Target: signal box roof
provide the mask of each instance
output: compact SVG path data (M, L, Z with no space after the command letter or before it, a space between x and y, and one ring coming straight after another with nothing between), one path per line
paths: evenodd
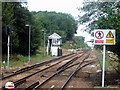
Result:
M49 39L61 39L62 37L56 33L51 34L53 35L48 36Z

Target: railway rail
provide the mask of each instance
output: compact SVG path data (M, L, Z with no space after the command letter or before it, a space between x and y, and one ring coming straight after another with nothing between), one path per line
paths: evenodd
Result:
M20 86L26 83L27 81L28 83L29 78L38 74L41 73L41 74L47 70L50 71L49 69L54 68L54 70L55 68L54 73L50 74L48 78L47 79L42 81L42 82L37 80L33 82L25 87L24 86L25 90L27 90L36 89L42 86L51 79L56 76L60 74L61 73L62 73L68 69L72 68L73 67L77 66L75 70L68 76L70 76L67 80L69 81L64 81L66 82L62 85L64 86L61 86L61 89L63 89L73 76L76 73L84 67L93 63L95 62L91 61L85 61L89 56L89 55L88 53L85 57L84 54L86 54L87 51L80 53L73 55L74 54L69 54L59 58L50 60L51 61L44 62L41 64L40 62L41 66L48 64L48 63L52 63L54 64L50 65L42 69L37 71L22 78L16 81L13 81L15 85L15 88L18 88L16 87L20 88ZM26 68L20 70L20 71L17 72L22 72L20 73L16 73L19 74L31 70L31 69L29 66L27 70ZM36 65L36 66L33 65L32 67L31 65L32 69L35 68L40 67L40 65ZM84 57L83 59L79 61L78 58L79 60L81 56L82 57L83 55ZM9 76L7 78L3 77L4 79L4 80L8 78L12 77L12 76ZM58 62L54 63L52 62L56 61ZM6 88L4 87L3 87L3 90ZM59 68L58 65L58 64L60 64ZM54 86L50 87L53 88L54 88ZM14 76L16 75L15 73L15 75L12 75ZM25 71L23 70L25 69ZM63 60L60 60L61 59ZM84 63L86 64L83 64Z
M67 57L71 55L73 55L73 53L69 54L68 54L61 57L57 58L47 61L43 62L39 64L37 64L23 68L17 71L10 75L2 77L1 79L0 77L0 80L3 80L11 77L22 73L30 70L36 68L47 64L50 63L54 62L63 58Z
M66 81L63 82L65 82L61 87L61 89L63 89L72 77L75 73L84 67L91 64L92 63L94 62L91 62L84 65L81 67L80 67L84 61L84 60L88 58L89 55L88 55L82 59L83 60L78 63L76 63L72 65L65 67L61 69L60 69L49 77L44 81L35 87L34 89L37 89L41 87L49 81L54 77L59 74L64 72L64 71L73 67L77 65L78 65L75 71L72 72L74 73L71 73ZM77 57L77 59L78 59L78 58ZM45 88L45 87L44 86L44 88ZM60 88L60 87L59 86L59 88Z
M28 76L25 77L14 82L16 86L16 88L19 84L23 83L23 81L25 81L28 78L36 74L41 72L45 70L48 69L62 62L62 61L60 61L60 59L57 59L59 61L56 63L55 64L51 65L43 69L36 72L36 71L35 72L32 72L32 74L29 74ZM6 78L4 78L5 79L9 78L12 79L9 77L16 76L16 74L12 74L12 75L8 76ZM72 56L68 57L63 60L66 60L74 56L71 54ZM24 72L28 70L25 69L25 71ZM19 73L21 75L21 73L23 73L23 72ZM47 62L49 62L48 60ZM53 61L54 59L52 60ZM56 59L55 59L56 60ZM46 62L45 62L46 63ZM45 64L46 65L46 64ZM28 67L29 68L29 67ZM7 80L8 81L8 80ZM11 80L10 80L11 81ZM17 83L17 84L16 84Z

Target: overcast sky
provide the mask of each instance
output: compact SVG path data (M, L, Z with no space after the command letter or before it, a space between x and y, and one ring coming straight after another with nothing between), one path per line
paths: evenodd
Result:
M28 9L31 11L53 11L66 13L70 14L75 17L77 17L79 15L79 11L76 9L81 6L82 6L82 4L83 0L27 0L28 2Z

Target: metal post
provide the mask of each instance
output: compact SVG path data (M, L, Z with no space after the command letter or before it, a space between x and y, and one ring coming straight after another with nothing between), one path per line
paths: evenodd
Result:
M31 33L31 29L29 25L29 54L28 59L29 57L29 63L30 61L30 42L31 36L30 38Z
M102 74L102 87L106 86L105 85L104 83L105 77L105 55L106 45L103 45L103 61Z
M3 61L4 69L6 69L6 63L7 62Z
M8 47L8 63L7 61L8 65L8 69L9 68L10 62L10 51L9 53L10 49L10 35L8 35L8 45L7 43Z
M29 26L28 24L24 26L28 27L29 31L29 44L28 57L28 62L30 62L30 45L31 41L30 43L31 36L30 38L31 34L31 29L30 24Z
M48 38L47 47L47 51L46 49L47 52L47 56L49 53L49 40Z
M44 55L46 54L45 45L46 47L45 42L45 29L44 32Z
M46 54L45 45L46 47L45 42L45 28L44 28L40 31L43 31L44 35L44 56Z

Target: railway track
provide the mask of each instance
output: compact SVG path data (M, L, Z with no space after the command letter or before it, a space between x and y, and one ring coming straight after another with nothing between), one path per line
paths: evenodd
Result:
M53 63L51 65L47 66L44 68L28 75L22 78L17 80L18 81L13 81L15 85L16 88L25 88L25 90L30 90L34 88L38 88L42 86L41 85L43 86L44 84L54 77L59 76L60 73L62 73L68 69L72 68L73 67L77 66L77 68L73 70L74 72L74 74L72 75L73 74L68 75L71 76L71 75L73 76L78 71L87 65L91 64L94 62L86 61L84 60L86 59L90 56L89 55L85 56L83 55L88 51L85 51L85 52L73 55L73 54L67 56L63 56L67 58L62 58L62 60L56 59L58 60L54 60L58 62L55 63L54 61L54 64L52 60L52 62L50 61L47 62ZM31 79L35 77L36 74L36 78L38 75L39 77L43 75L45 77L44 80L39 81L37 80L32 82L28 84L28 83ZM83 56L85 57L81 60L78 59L81 57ZM61 88L61 89L65 87L66 85L65 83ZM51 73L49 74L45 75L46 72L49 72ZM82 62L87 63L81 66L82 63L84 63ZM53 85L49 88L54 88L54 85ZM27 70L23 72L29 71L30 70ZM51 71L53 70L53 72L50 72ZM3 89L5 89L4 86ZM47 79L45 78L48 77ZM46 65L45 63L44 65ZM8 78L10 78L9 76ZM6 77L5 79L7 79ZM24 87L21 87L22 86Z
M39 64L37 64L23 68L17 71L10 75L2 77L1 79L0 77L0 80L3 80L11 77L22 73L33 69L39 67L40 67L47 64L54 62L69 56L73 55L73 53L69 54L68 54L61 57L57 58L47 61L43 62Z
M7 82L7 81L11 81L11 80L14 81L14 79L13 79L14 77L18 77L19 78L18 75L20 75L21 77L22 73L27 72L27 71L32 70L32 72L28 72L28 73L32 73L32 74L29 74L29 75L27 74L25 77L22 78L26 79L34 75L43 71L50 68L51 67L55 66L56 65L60 63L63 61L67 60L67 59L73 58L76 54L69 54L56 59L53 59L49 61L48 61L41 63L39 65L33 65L33 66L27 67L17 71L15 73L8 76L2 77L2 79L3 81ZM44 68L41 70L39 69L37 71L36 70L33 72L34 68L37 68L39 66L40 69L43 66L48 64L53 63L52 65L49 66L50 65L46 66L46 68ZM25 81L25 80L19 79L18 81L21 83L22 81ZM14 83L19 83L16 81ZM56 62L56 63L53 63L53 62ZM15 84L18 85L18 84ZM33 69L33 70L32 69ZM7 80L6 80L7 79ZM5 80L6 80L6 81ZM21 82L20 82L21 81ZM5 84L5 83L4 83Z
M83 65L83 66L81 66L85 61L84 60L87 59L89 55L88 55L82 59L82 61L79 62L79 63L77 63L67 66L61 69L56 72L49 77L44 81L35 87L35 89L38 89L38 88L46 88L47 87L47 88L60 88L63 89L67 84L73 76L73 75L75 75L75 73L77 73L77 71L78 71L87 65L89 65L94 62L91 62ZM51 81L51 79L57 79L58 77L55 76L60 75L61 73L64 73L66 70L76 66L77 65L77 67L73 71L72 73L69 73L68 78L66 78L64 80L59 82L59 86L60 86L60 83L63 86L59 87L57 86L58 85L58 82L54 82L54 84L51 83L52 81L55 81L55 80L53 80ZM57 85L55 83L57 83ZM48 85L50 86L48 87ZM62 84L63 84L63 85ZM30 86L29 86L30 87ZM54 86L54 87L53 87ZM56 86L56 87L55 87Z

